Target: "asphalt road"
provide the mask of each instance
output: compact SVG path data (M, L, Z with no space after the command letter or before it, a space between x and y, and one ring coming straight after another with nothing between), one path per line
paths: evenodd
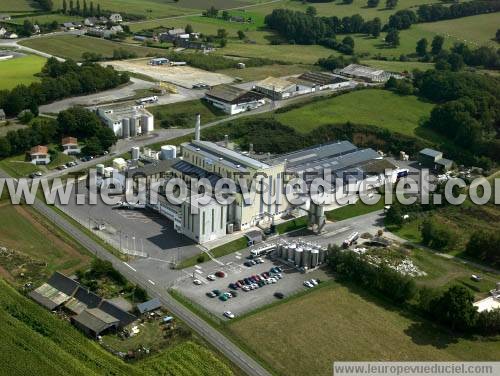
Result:
M221 352L248 375L267 376L271 374L257 362L241 350L233 343L219 332L175 300L170 296L165 288L148 279L148 275L142 275L133 270L129 265L117 258L63 217L39 200L37 199L33 206L37 211L71 236L97 257L101 259L110 261L116 270L123 274L127 279L139 285L145 289L151 297L157 297L161 300L163 305L175 315L185 322L195 331ZM0 177L7 178L11 176L0 170Z

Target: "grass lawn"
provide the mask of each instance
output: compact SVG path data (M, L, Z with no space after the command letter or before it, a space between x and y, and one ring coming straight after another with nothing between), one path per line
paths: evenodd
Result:
M13 205L8 202L2 202L0 206L0 245L13 250L21 255L30 258L33 262L21 262L21 258L14 257L9 259L0 258L0 268L6 271L6 277L22 281L27 278L34 282L44 279L57 270L69 273L73 273L76 269L86 266L90 261L90 256L83 248L65 234L46 221L37 213L27 206ZM35 262L43 262L41 269ZM19 276L21 272L25 274L25 278Z
M343 206L337 209L325 212L326 218L330 221L339 221L362 215L370 213L374 211L380 210L384 208L384 200L382 196L381 199L374 205L368 205L364 203L359 199L355 204L351 204Z
M57 35L25 40L20 44L63 58L70 58L74 60L81 60L81 57L84 52L92 52L100 54L106 57L111 57L114 50L121 48L131 52L135 52L139 57L144 57L148 55L161 54L163 50L157 49L130 45L92 37L87 37L83 36L79 37L72 35Z
M362 63L369 66L394 72L410 72L416 69L423 71L434 68L434 63L412 62L391 61L373 60L363 60Z
M0 3L0 12L5 13L22 12L38 10L35 1L29 0L2 0Z
M459 339L454 337L440 328L408 312L402 313L393 306L379 300L354 287L350 288L334 284L326 284L297 299L293 299L260 311L256 314L235 320L229 324L227 329L256 352L281 375L331 375L333 361L354 361L359 360L370 361L407 361L497 360L500 349L500 341Z
M203 100L193 100L189 101L157 106L148 107L148 110L155 116L155 128L160 127L161 119L169 119L171 116L176 115L186 119L188 128L194 128L196 115L198 112L201 116L201 123L204 124L226 117L228 115L213 107Z
M75 22L73 21L81 22L83 17L78 16L74 16L59 14L42 14L38 15L30 15L30 16L14 18L7 22L13 24L22 25L27 18L30 21L34 24L41 24L50 23L56 20L60 24L67 22Z
M276 231L280 234L282 234L288 232L293 231L307 227L308 223L308 219L307 216L302 216L304 217L299 217L292 220L287 221L277 225L276 227Z
M299 64L281 65L283 64L274 64L257 67L251 67L243 69L229 69L218 71L220 73L239 78L244 82L260 80L264 79L270 76L280 77L299 74L313 70L318 70L318 67L313 65Z
M14 177L25 177L34 172L44 169L45 168L41 166L37 166L25 161L25 154L16 156L10 157L0 160L0 168L6 172L10 175Z
M229 254L245 248L247 247L247 238L243 236L243 237L237 239L223 245L217 247L210 250L210 253L216 258L218 258ZM209 261L210 258L206 255L207 254L203 252L199 254L189 258L182 261L177 265L177 269L181 269L196 265L197 264Z
M46 61L45 58L35 55L27 55L23 57L7 60L0 62L0 90L7 89L11 89L20 84L24 84L26 85L39 80L38 78L33 75L40 73L42 68Z
M401 96L385 90L370 89L356 91L330 98L313 102L297 109L275 115L277 120L296 129L300 132L306 133L319 126L327 124L348 122L373 125L406 135L415 136L415 130L419 125L420 119L429 115L433 105L420 101L416 96Z

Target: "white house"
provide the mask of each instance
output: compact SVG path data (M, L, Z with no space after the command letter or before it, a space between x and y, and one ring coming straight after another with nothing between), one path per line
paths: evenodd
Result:
M109 20L114 23L119 23L123 21L122 17L119 13L115 13L110 15Z
M71 137L64 137L61 142L63 150L63 153L69 155L75 154L79 154L81 151L80 147L79 147L77 138Z
M47 146L37 145L31 149L29 154L31 163L37 165L46 165L50 163L50 156L48 152L48 148Z

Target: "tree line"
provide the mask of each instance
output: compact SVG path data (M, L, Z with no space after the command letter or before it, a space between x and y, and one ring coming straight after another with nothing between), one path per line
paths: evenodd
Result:
M73 107L59 113L57 119L43 118L39 117L32 120L30 126L28 127L8 132L5 137L0 137L0 158L3 158L24 153L34 146L48 144L52 143L59 144L62 138L66 136L78 137L80 143L86 143L82 151L85 155L97 155L108 149L117 141L114 132L109 128L104 125L96 114L82 107Z
M63 0L62 4L62 8L60 9L60 13L74 16L89 17L109 17L115 11L107 10L101 10L99 2L95 7L93 1L87 2L87 0L83 0L82 5L79 0ZM145 19L145 16L121 12L119 12L123 19L129 21L140 20Z
M121 73L116 71L111 67L103 67L97 64L87 63L80 65L71 60L60 62L54 58L49 58L40 73L41 82L35 82L27 86L22 84L17 86L11 90L4 90L0 91L0 106L8 116L15 116L24 110L29 109L33 114L38 115L38 106L44 104L70 96L80 95L98 92L116 87L129 81L129 77L127 73Z

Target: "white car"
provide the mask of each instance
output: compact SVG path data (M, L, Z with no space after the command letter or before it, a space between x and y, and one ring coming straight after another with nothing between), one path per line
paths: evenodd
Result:
M315 279L311 279L309 282L313 285L315 286L319 284L318 283Z
M236 316L230 311L226 311L222 314L226 317L230 319L232 319Z
M282 277L284 276L280 273L279 273L275 275L275 278L280 279L284 278Z
M195 285L200 285L203 283L198 279L194 279L193 282Z
M304 281L303 285L304 283L304 287L305 286L309 288L311 288L314 286L308 281Z
M265 262L263 258L261 257L260 257L256 259L256 262L260 264L261 264Z
M275 278L269 278L269 281L273 284L277 282L277 279Z
M246 286L244 286L241 288L245 291L250 291L250 288L249 287L245 285Z
M212 274L210 275L209 276L208 274L207 279L211 281L215 281L216 280L216 276Z

